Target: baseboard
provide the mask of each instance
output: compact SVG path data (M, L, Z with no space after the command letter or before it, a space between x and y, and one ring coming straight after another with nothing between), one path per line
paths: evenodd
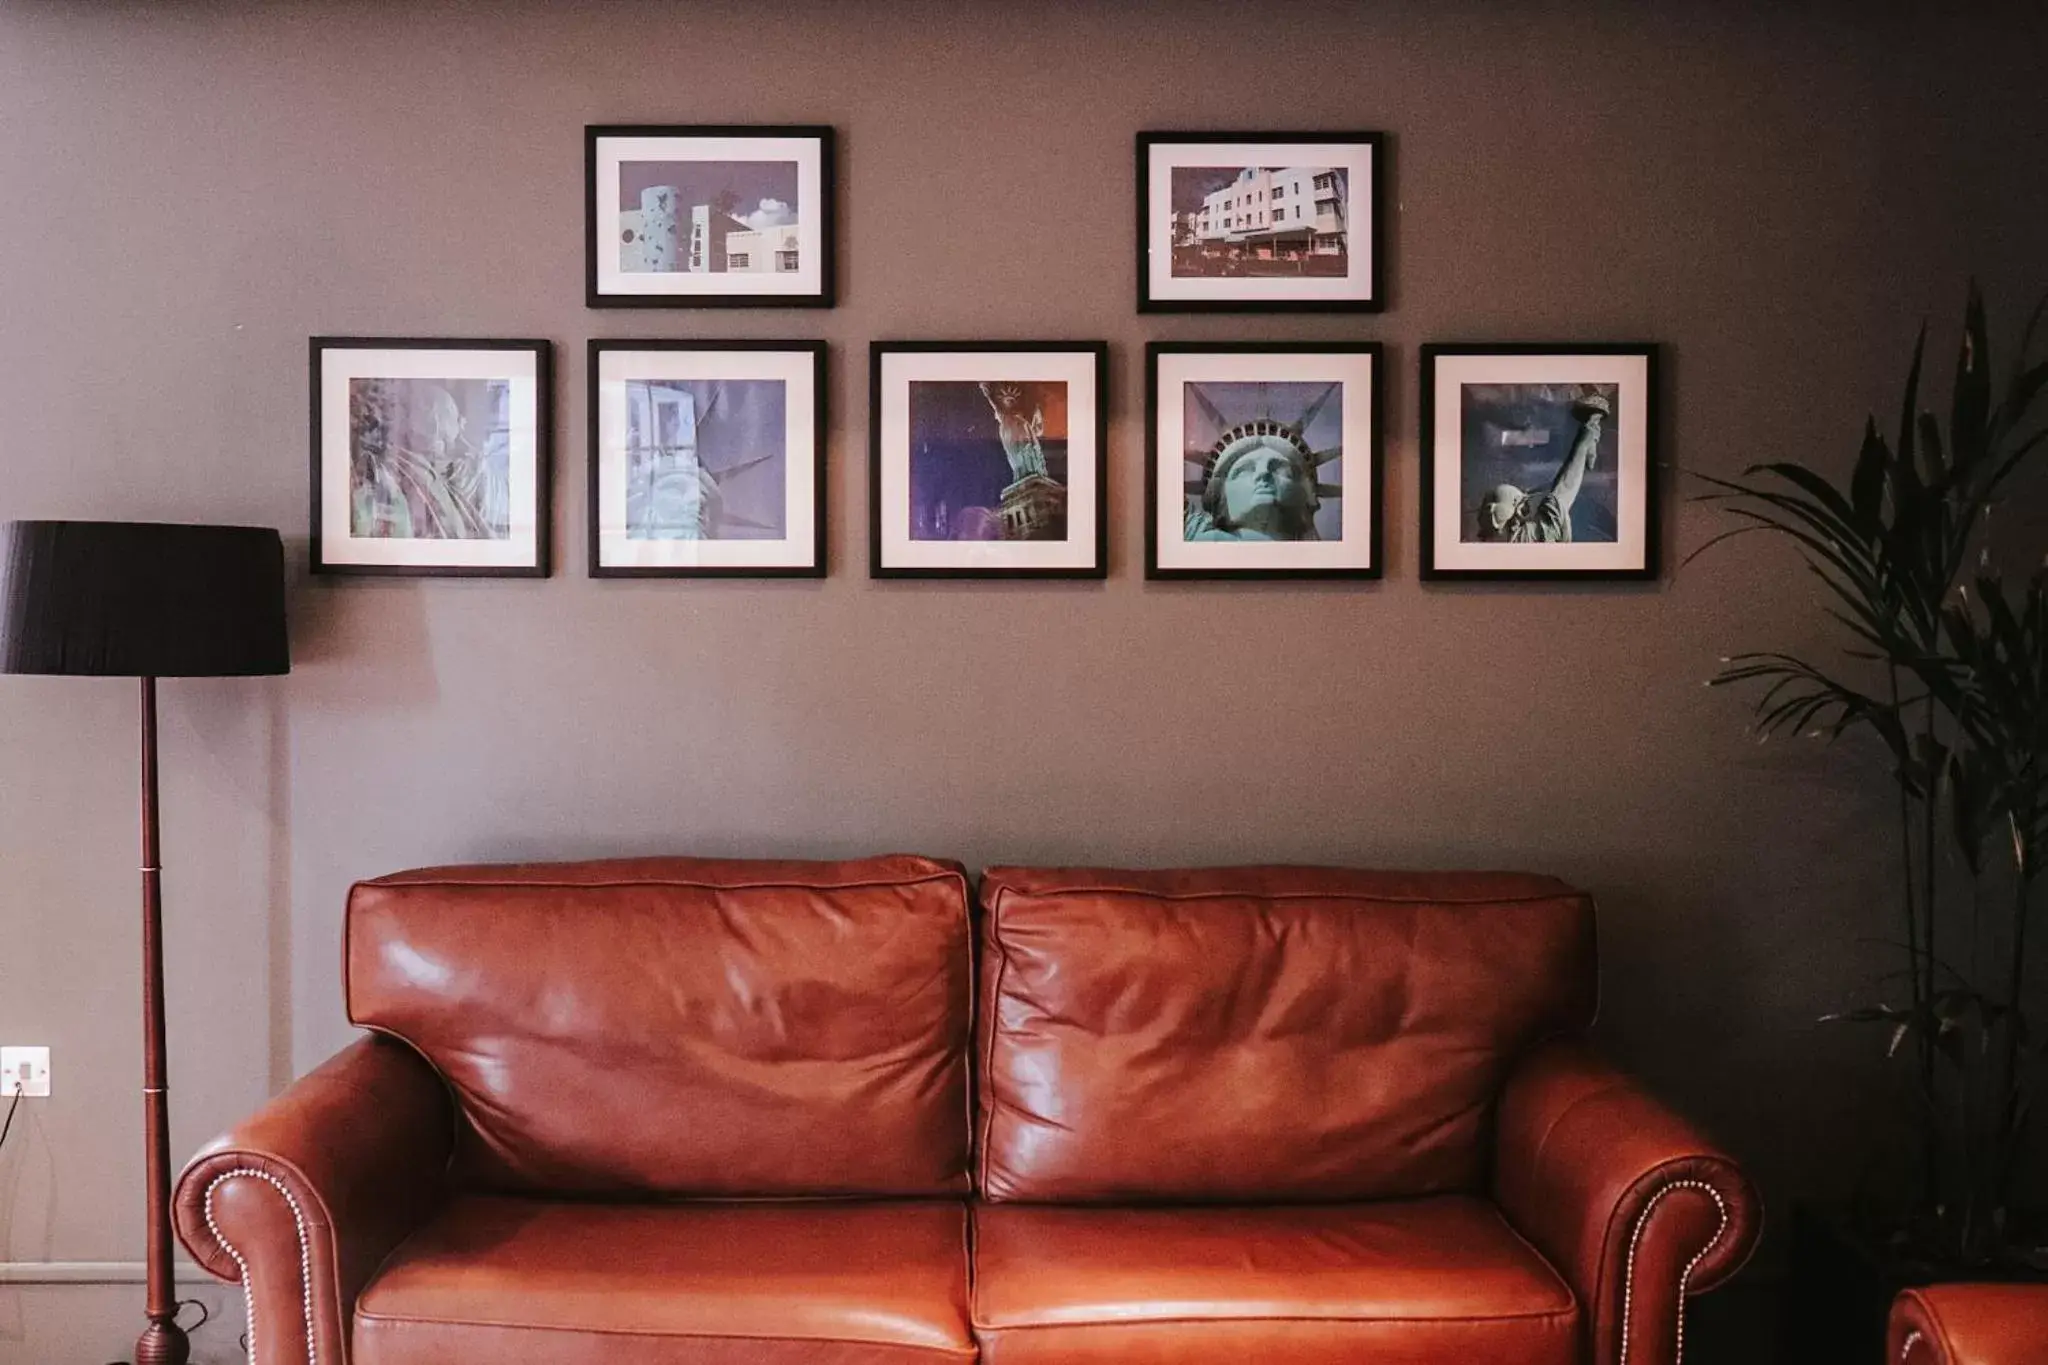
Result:
M140 1261L19 1261L0 1263L0 1285L121 1285L146 1283L146 1265ZM175 1282L182 1285L221 1284L192 1262L180 1259L174 1265Z

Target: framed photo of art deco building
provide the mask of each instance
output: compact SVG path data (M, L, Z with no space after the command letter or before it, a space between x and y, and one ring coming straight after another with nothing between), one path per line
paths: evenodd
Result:
M873 342L870 374L871 575L880 578L1099 578L1106 575L1106 344L1098 342L921 342Z
M551 346L543 340L315 337L310 340L311 570L319 574L545 576L549 568L549 452L551 428Z
M825 573L825 521L821 504L826 440L825 343L816 341L593 340L589 347L589 571L593 577L803 577Z
M1377 132L1305 133L1150 132L1137 136L1138 306L1140 311L1377 311L1385 308L1382 216L1385 137Z
M1422 349L1421 402L1422 574L1423 578L1648 579L1658 576L1657 488L1657 348L1649 343L1620 344L1433 344Z
M1152 343L1147 350L1147 415L1149 451L1146 577L1157 579L1278 578L1378 578L1381 574L1380 345L1376 343Z
M834 131L824 126L688 126L612 125L586 128L586 293L590 307L831 307L834 301Z

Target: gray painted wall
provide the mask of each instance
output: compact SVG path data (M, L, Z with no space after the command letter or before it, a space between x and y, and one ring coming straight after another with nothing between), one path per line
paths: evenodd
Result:
M341 900L351 878L427 861L674 852L835 856L898 848L989 861L1324 861L1549 869L1601 896L1607 1044L1753 1163L1773 1198L1843 1190L1854 1175L1872 1039L1817 1029L1813 1016L1863 992L1888 929L1880 768L1849 755L1747 742L1739 702L1699 686L1730 648L1815 642L1813 600L1780 553L1730 550L1646 588L1429 587L1416 581L1416 348L1427 339L1650 337L1668 343L1669 456L1710 472L1781 454L1847 459L1866 408L1890 409L1917 320L1953 321L1973 270L1993 289L2005 335L2038 289L2048 161L2039 15L1769 5L1181 4L143 5L0 4L0 515L271 522L296 548L293 676L164 687L174 1140L180 1156L346 1040L337 976ZM54 1045L57 1095L28 1107L0 1164L0 1261L139 1258L133 696L125 683L0 678L0 1040ZM304 337L311 333L543 335L559 342L556 578L543 582L304 582ZM811 584L595 583L583 577L584 337L820 336L832 342L831 578ZM1149 338L1354 338L1389 343L1387 581L1377 586L1155 585L1142 581L1142 343ZM1111 578L1096 585L916 585L867 581L865 343L915 337L1107 337L1112 358ZM582 126L589 121L829 121L842 133L842 306L832 313L592 312L582 306ZM1140 128L1380 127L1394 136L1390 311L1377 318L1141 318L1132 311L1131 135ZM129 1292L0 1287L0 1361L106 1359L133 1337ZM1714 530L1707 512L1670 502L1664 525L1681 554ZM202 1333L202 1359L230 1359L237 1327Z

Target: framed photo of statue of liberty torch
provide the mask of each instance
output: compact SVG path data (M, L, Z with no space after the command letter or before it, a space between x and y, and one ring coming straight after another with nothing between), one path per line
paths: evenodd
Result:
M1368 579L1381 577L1379 343L1154 343L1147 347L1149 455L1146 577L1156 579L1313 578Z
M901 341L872 343L870 383L870 498L871 576L878 578L1100 578L1106 575L1105 467L1107 346L1100 342L957 342Z
M816 577L825 574L824 464L826 445L826 343L818 341L597 340L589 342L589 570L591 577Z
M1482 343L1425 345L1422 350L1421 400L1422 576L1426 579L1654 579L1658 574L1656 480L1657 347L1648 343L1586 344Z

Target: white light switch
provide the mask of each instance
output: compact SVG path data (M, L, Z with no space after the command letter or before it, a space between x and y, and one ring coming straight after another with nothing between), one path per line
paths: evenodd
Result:
M50 1071L50 1048L41 1046L0 1046L0 1103L12 1103L18 1086L23 1097L47 1097L51 1094Z

